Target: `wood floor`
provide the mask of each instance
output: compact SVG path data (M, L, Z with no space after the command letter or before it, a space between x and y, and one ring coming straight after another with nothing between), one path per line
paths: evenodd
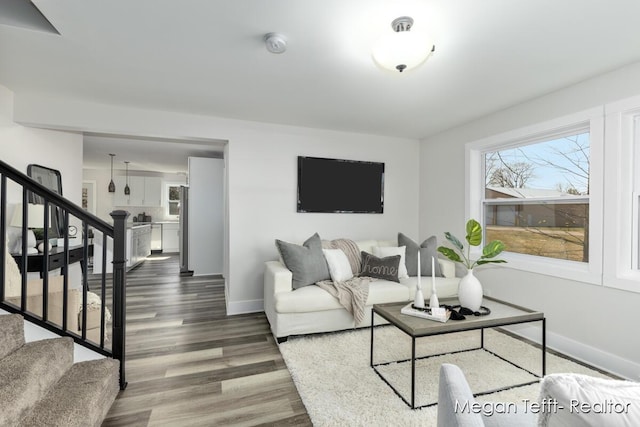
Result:
M139 267L127 275L127 317L126 370L128 387L120 393L102 426L257 426L310 426L311 422L271 334L264 313L233 316L226 316L223 280L216 277L180 277L177 256L153 255Z

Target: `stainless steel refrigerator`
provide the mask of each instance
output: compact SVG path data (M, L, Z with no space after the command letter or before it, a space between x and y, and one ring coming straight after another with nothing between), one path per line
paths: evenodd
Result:
M189 269L189 186L180 186L179 220L179 248L180 270L180 275L192 275L193 271Z

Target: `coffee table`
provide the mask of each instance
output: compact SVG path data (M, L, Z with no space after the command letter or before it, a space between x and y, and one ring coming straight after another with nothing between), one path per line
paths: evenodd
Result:
M411 337L412 354L410 359L401 360L376 364L374 360L374 332L376 327L371 327L370 365L382 380L412 409L416 409L436 405L437 401L419 406L415 406L415 380L416 360L448 354L444 353L420 357L416 355L416 338L473 330L480 330L480 347L461 350L456 352L472 351L482 349L503 360L539 378L543 377L546 372L546 320L543 313L485 296L483 300L483 305L491 310L491 314L484 316L467 315L465 320L449 320L445 323L430 320L403 314L400 311L408 302L396 303L374 304L372 310L372 325L374 325L375 316L378 315ZM538 321L542 322L541 332L542 338L541 352L542 376L535 374L520 366L489 350L484 347L484 329ZM380 373L378 366L411 361L411 394L409 401ZM534 384L539 380L513 385L504 388L475 393L474 396L497 392L511 388ZM443 299L440 304L453 305L458 304L457 299Z

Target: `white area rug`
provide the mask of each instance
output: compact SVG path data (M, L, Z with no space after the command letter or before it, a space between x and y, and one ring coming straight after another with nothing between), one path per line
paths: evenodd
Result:
M373 370L369 365L370 345L370 329L288 339L279 346L281 352L314 426L436 426L437 406L414 410L410 409ZM422 359L416 363L416 404L421 405L437 401L439 368L442 363L454 363L462 369L474 393L530 381L534 377L483 350L477 350ZM485 347L537 374L541 374L541 349L499 332L488 329L485 333ZM407 359L412 354L410 337L390 326L375 329L375 363ZM479 330L417 339L416 354L420 356L478 347L480 343ZM410 363L397 363L379 367L380 372L410 401ZM537 400L539 383L478 397L477 401L512 402L522 404L523 399ZM573 372L603 377L606 376L563 358L547 354L547 373Z

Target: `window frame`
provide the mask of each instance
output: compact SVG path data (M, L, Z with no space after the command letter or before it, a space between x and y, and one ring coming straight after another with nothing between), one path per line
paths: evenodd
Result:
M603 108L594 108L585 111L499 134L465 144L466 175L465 180L465 208L466 218L476 218L481 224L485 224L484 211L485 178L484 169L484 152L497 151L548 140L588 130L590 134L589 221L589 262L569 261L533 255L506 252L500 256L509 263L500 266L579 281L591 284L602 284L603 248L602 242L603 230L603 173L604 119ZM481 255L479 248L475 248L474 258Z
M605 212L605 224L611 224L604 237L604 264L603 281L605 286L640 293L640 222L640 133L640 96L636 96L605 105L605 118L607 149L606 163L608 182L607 187L616 190L605 193L605 204L608 208Z
M178 187L186 185L181 182L165 182L164 185L163 198L163 202L165 213L166 218L171 219L179 219L179 214L173 216L170 212L170 205L172 201L169 198L169 191L170 187Z

